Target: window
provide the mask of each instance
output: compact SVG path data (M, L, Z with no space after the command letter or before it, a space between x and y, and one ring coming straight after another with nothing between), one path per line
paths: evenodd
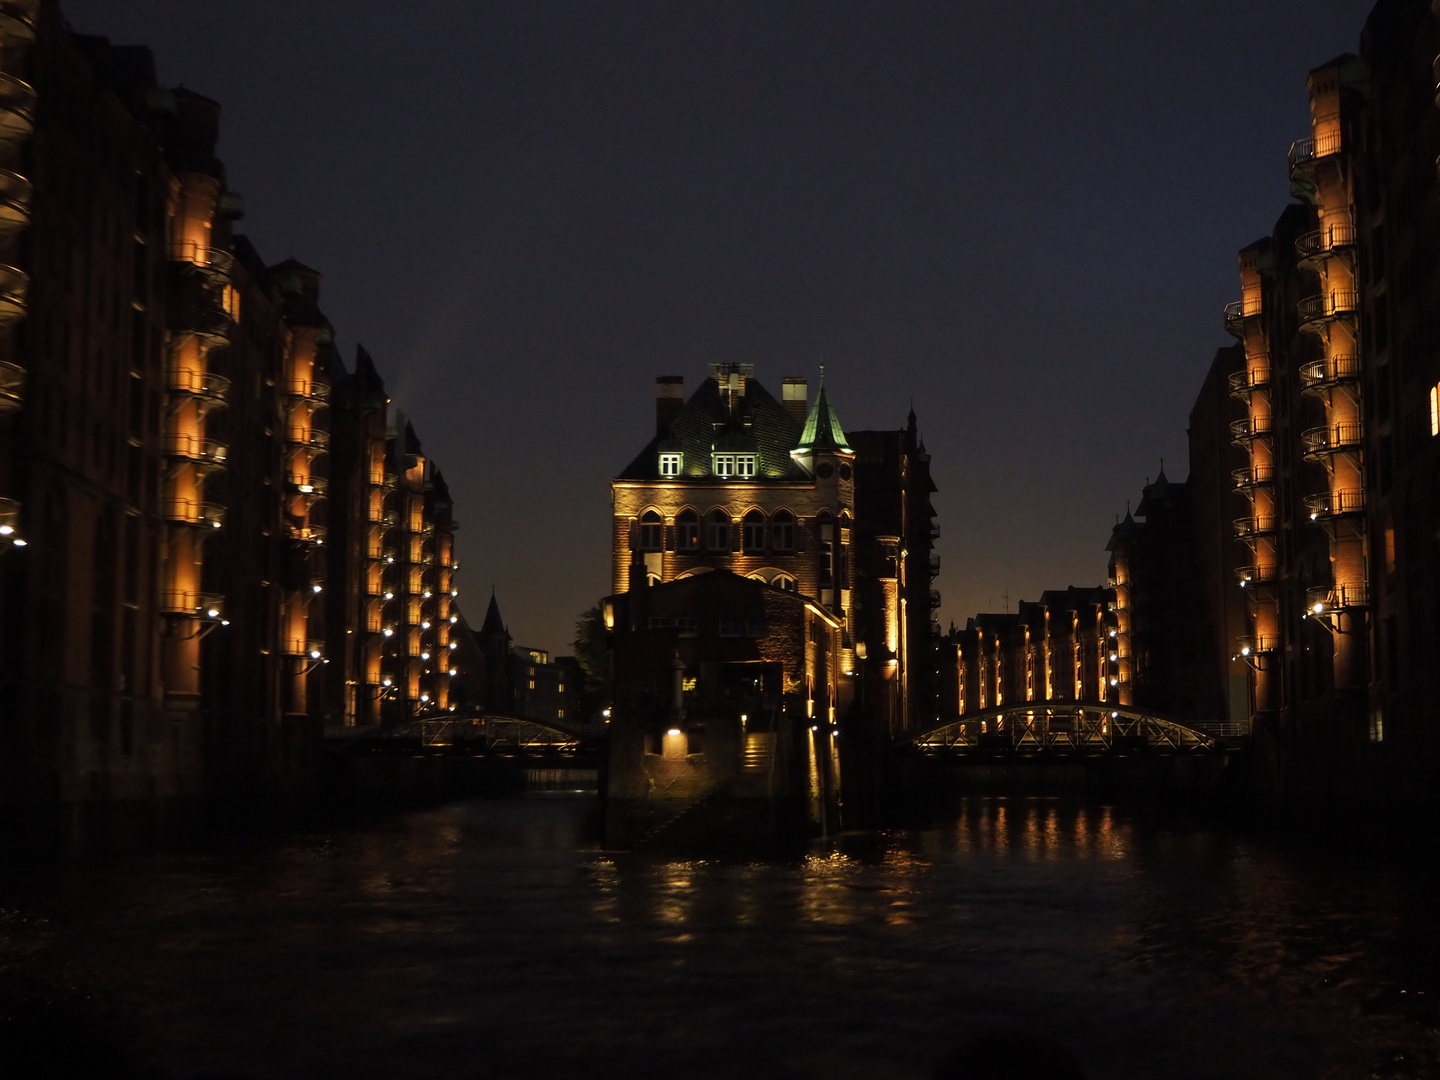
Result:
M1432 437L1440 434L1440 383L1432 387L1429 392L1430 412L1430 429Z
M663 522L659 514L654 511L647 511L640 519L638 534L638 549L642 551L660 551L662 546Z
M754 477L756 470L756 457L752 454L738 454L735 458L735 475L744 478Z
M735 475L736 467L736 455L729 453L717 453L712 456L712 464L714 475L725 478Z
M789 552L794 550L795 530L795 520L793 514L783 510L775 514L772 524L772 541L773 549L778 552Z
M748 552L757 552L764 550L765 540L765 517L759 510L753 510L746 514L743 520L743 549Z
M730 534L731 520L729 515L723 510L718 509L711 512L707 521L706 540L706 547L712 551L727 551L730 547Z
M720 618L719 623L719 633L721 637L744 637L746 621L742 618Z
M661 477L675 477L680 475L683 465L683 457L681 453L668 452L659 454L659 468Z
M793 593L798 591L797 583L795 578L786 574L779 574L774 577L770 583L771 585L784 591Z
M678 551L692 552L699 549L699 523L698 514L693 510L685 510L676 518L676 533L677 547Z

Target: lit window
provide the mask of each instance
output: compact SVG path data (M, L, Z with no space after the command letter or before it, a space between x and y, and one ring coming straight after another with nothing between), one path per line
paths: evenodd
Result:
M765 517L759 510L753 510L746 514L743 520L743 547L746 552L755 552L763 550L765 542Z
M754 454L738 454L735 458L735 475L744 478L754 477L756 470L756 459Z
M661 453L659 457L660 473L661 477L674 477L680 475L683 463L683 455L679 453Z
M707 521L706 540L706 547L712 551L726 551L730 549L731 518L724 510L717 509L711 513Z
M699 546L699 523L698 514L693 510L685 510L676 517L676 539L678 551L691 552L697 550Z
M727 478L736 474L736 455L729 453L717 453L712 456L713 471L716 476Z
M1431 387L1429 394L1430 406L1430 424L1432 436L1440 435L1440 384Z
M641 517L638 533L638 549L642 551L660 551L662 546L663 524L661 517L654 511L648 511Z
M772 526L772 543L775 551L788 552L794 550L794 516L788 511L783 510L775 514Z

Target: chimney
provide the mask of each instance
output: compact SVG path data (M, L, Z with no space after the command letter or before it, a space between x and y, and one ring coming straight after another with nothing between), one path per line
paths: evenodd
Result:
M661 376L656 378L656 412L657 434L663 435L668 432L669 427L684 406L684 376Z
M782 377L782 404L785 409L797 423L803 425L806 421L808 410L808 378L801 376Z

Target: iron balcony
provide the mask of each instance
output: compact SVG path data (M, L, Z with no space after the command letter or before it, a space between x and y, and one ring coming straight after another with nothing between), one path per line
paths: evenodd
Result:
M8 74L0 74L0 151L10 150L33 132L36 92L29 84Z
M1353 224L1345 223L1333 223L1322 228L1309 232L1298 237L1295 243L1296 251L1302 264L1321 259L1341 249L1350 249L1356 245L1356 230Z
M313 379L311 380L290 380L287 385L287 394L292 397L301 398L317 401L324 401L328 399L330 388L328 384Z
M1340 355L1307 363L1301 366L1299 373L1303 391L1311 392L1321 392L1343 384L1351 384L1359 381L1361 373L1361 361L1357 356Z
M217 529L222 527L225 517L225 508L217 504L199 502L186 499L168 499L163 506L164 516L171 521L201 527Z
M1321 324L1336 319L1353 317L1358 310L1359 304L1359 293L1353 290L1333 290L1328 293L1305 298L1298 303L1297 308L1302 328L1315 329Z
M1267 565L1245 566L1236 568L1235 572L1241 588L1245 588L1260 584L1270 584L1276 580L1277 569L1274 564Z
M1272 430L1272 416L1262 416L1242 418L1231 422L1230 427L1233 442L1243 445L1259 437L1268 436Z
M229 378L208 372L171 371L166 386L169 392L193 397L214 404L223 404L227 399L231 384Z
M166 440L166 452L169 456L188 460L208 467L223 468L229 449L225 444L199 436L175 432L170 432Z
M1238 338L1244 340L1244 328L1245 320L1259 317L1262 313L1261 307L1257 304L1247 311L1244 300L1237 300L1226 304L1223 310L1225 330Z
M1363 584L1347 584L1336 586L1322 586L1312 587L1307 590L1308 611L1312 614L1320 615L1329 610L1345 610L1369 607L1367 586Z
M1252 391L1268 388L1272 380L1268 367L1263 370L1250 371L1248 369L1232 373L1228 378L1230 394L1247 401Z
M1276 525L1274 515L1248 515L1234 520L1234 525L1237 538L1243 539L1267 535L1274 533Z
M1363 489L1329 491L1307 496L1304 501L1312 521L1344 515L1363 513L1365 509L1365 493Z
M1273 483L1274 477L1274 467L1270 465L1260 465L1249 468L1244 468L1231 472L1237 489L1246 490L1262 485Z
M324 496L328 485L326 477L313 475L304 477L292 475L287 478L288 483L293 487L298 494L309 496Z
M1306 429L1301 436L1307 458L1316 459L1337 453L1352 452L1360 448L1363 441L1363 426L1358 420L1331 425Z
M218 283L229 283L234 268L234 255L223 249L212 247L204 247L192 240L176 239L171 243L171 260L178 262L182 262L196 267L212 280Z
M1278 637L1274 635L1250 635L1237 638L1236 642L1241 656L1247 656L1276 651L1279 647Z
M23 403L23 392L27 373L24 368L16 364L0 361L0 415L17 411Z

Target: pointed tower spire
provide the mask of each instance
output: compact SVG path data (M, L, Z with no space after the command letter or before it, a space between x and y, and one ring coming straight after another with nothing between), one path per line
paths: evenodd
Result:
M797 448L801 450L836 450L852 452L834 409L830 404L823 380L823 367L819 391L807 417Z

